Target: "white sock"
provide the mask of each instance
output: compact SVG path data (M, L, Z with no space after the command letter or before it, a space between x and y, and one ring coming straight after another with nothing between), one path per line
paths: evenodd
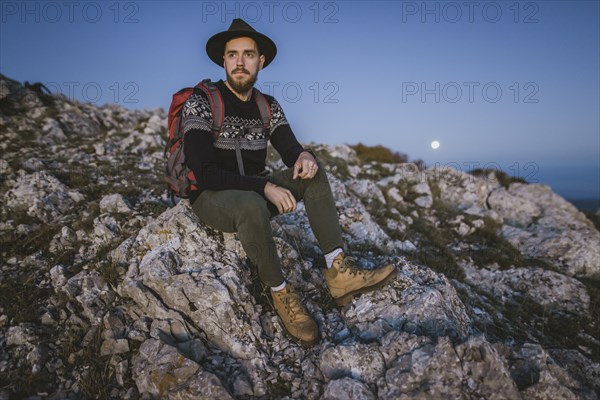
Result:
M283 290L286 286L286 282L284 279L283 283L275 287L271 287L271 291L275 292Z
M336 256L337 256L344 251L340 248L336 248L336 249L329 253L325 255L326 264L328 269L332 267L333 262Z

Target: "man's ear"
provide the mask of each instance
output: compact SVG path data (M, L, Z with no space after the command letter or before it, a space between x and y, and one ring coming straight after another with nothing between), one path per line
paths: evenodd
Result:
M263 68L263 66L265 61L265 57L262 53L259 58L260 62L259 63L259 70L262 70Z

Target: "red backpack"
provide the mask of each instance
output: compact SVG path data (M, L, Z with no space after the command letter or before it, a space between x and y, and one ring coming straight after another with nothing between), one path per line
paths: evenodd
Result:
M174 196L185 198L189 197L189 193L197 188L197 181L193 172L188 166L185 158L182 121L182 109L189 96L197 90L201 90L207 95L211 108L213 123L211 129L216 140L220 134L224 118L224 105L221 93L215 84L206 78L194 87L183 88L174 94L168 113L168 126L169 136L164 153L166 160L166 171L165 180L167 184L167 189L172 201ZM259 108L264 129L268 139L271 117L271 111L267 100L259 90L253 88L255 100ZM239 143L236 139L236 155L240 174L244 175L243 163Z

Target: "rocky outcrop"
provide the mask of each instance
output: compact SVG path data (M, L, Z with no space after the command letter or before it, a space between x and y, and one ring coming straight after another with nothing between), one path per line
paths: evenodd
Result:
M507 189L502 188L492 192L489 197L490 206L504 219L502 235L524 254L532 258L539 258L548 262L563 272L571 276L597 276L600 272L600 234L591 221L571 204L550 190L546 185L514 183ZM510 204L515 204L515 208L511 208Z
M216 232L199 222L185 199L171 208L161 183L163 137L166 130L165 111L127 110L115 105L97 107L51 96L0 76L2 206L0 225L1 252L0 275L0 398L151 398L186 399L206 398L407 399L441 398L524 399L598 399L600 379L597 290L599 233L584 215L544 186L516 183L502 186L493 172L479 177L449 169L420 169L411 164L363 163L350 146L313 146L328 173L348 250L364 269L394 263L399 273L380 290L357 297L345 307L335 308L320 271L323 260L301 202L296 212L273 218L272 227L284 272L319 325L320 341L309 349L290 341L274 313L267 294L235 235ZM269 168L282 167L272 159Z

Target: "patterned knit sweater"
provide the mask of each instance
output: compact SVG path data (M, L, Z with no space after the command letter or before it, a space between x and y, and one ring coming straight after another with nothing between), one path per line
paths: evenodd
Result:
M198 182L198 189L190 193L190 202L194 202L203 190L224 190L229 189L252 190L264 196L264 188L267 181L265 177L255 176L265 170L268 140L279 153L285 165L291 168L304 148L297 141L279 104L273 97L265 94L272 114L268 139L262 130L262 122L259 109L253 97L248 101L242 101L220 80L216 84L222 94L224 105L224 119L221 134L218 139L214 139L211 129L213 121L209 100L203 92L193 93L183 106L184 143L187 161ZM235 150L235 138L240 139L240 144L245 176L239 174Z

